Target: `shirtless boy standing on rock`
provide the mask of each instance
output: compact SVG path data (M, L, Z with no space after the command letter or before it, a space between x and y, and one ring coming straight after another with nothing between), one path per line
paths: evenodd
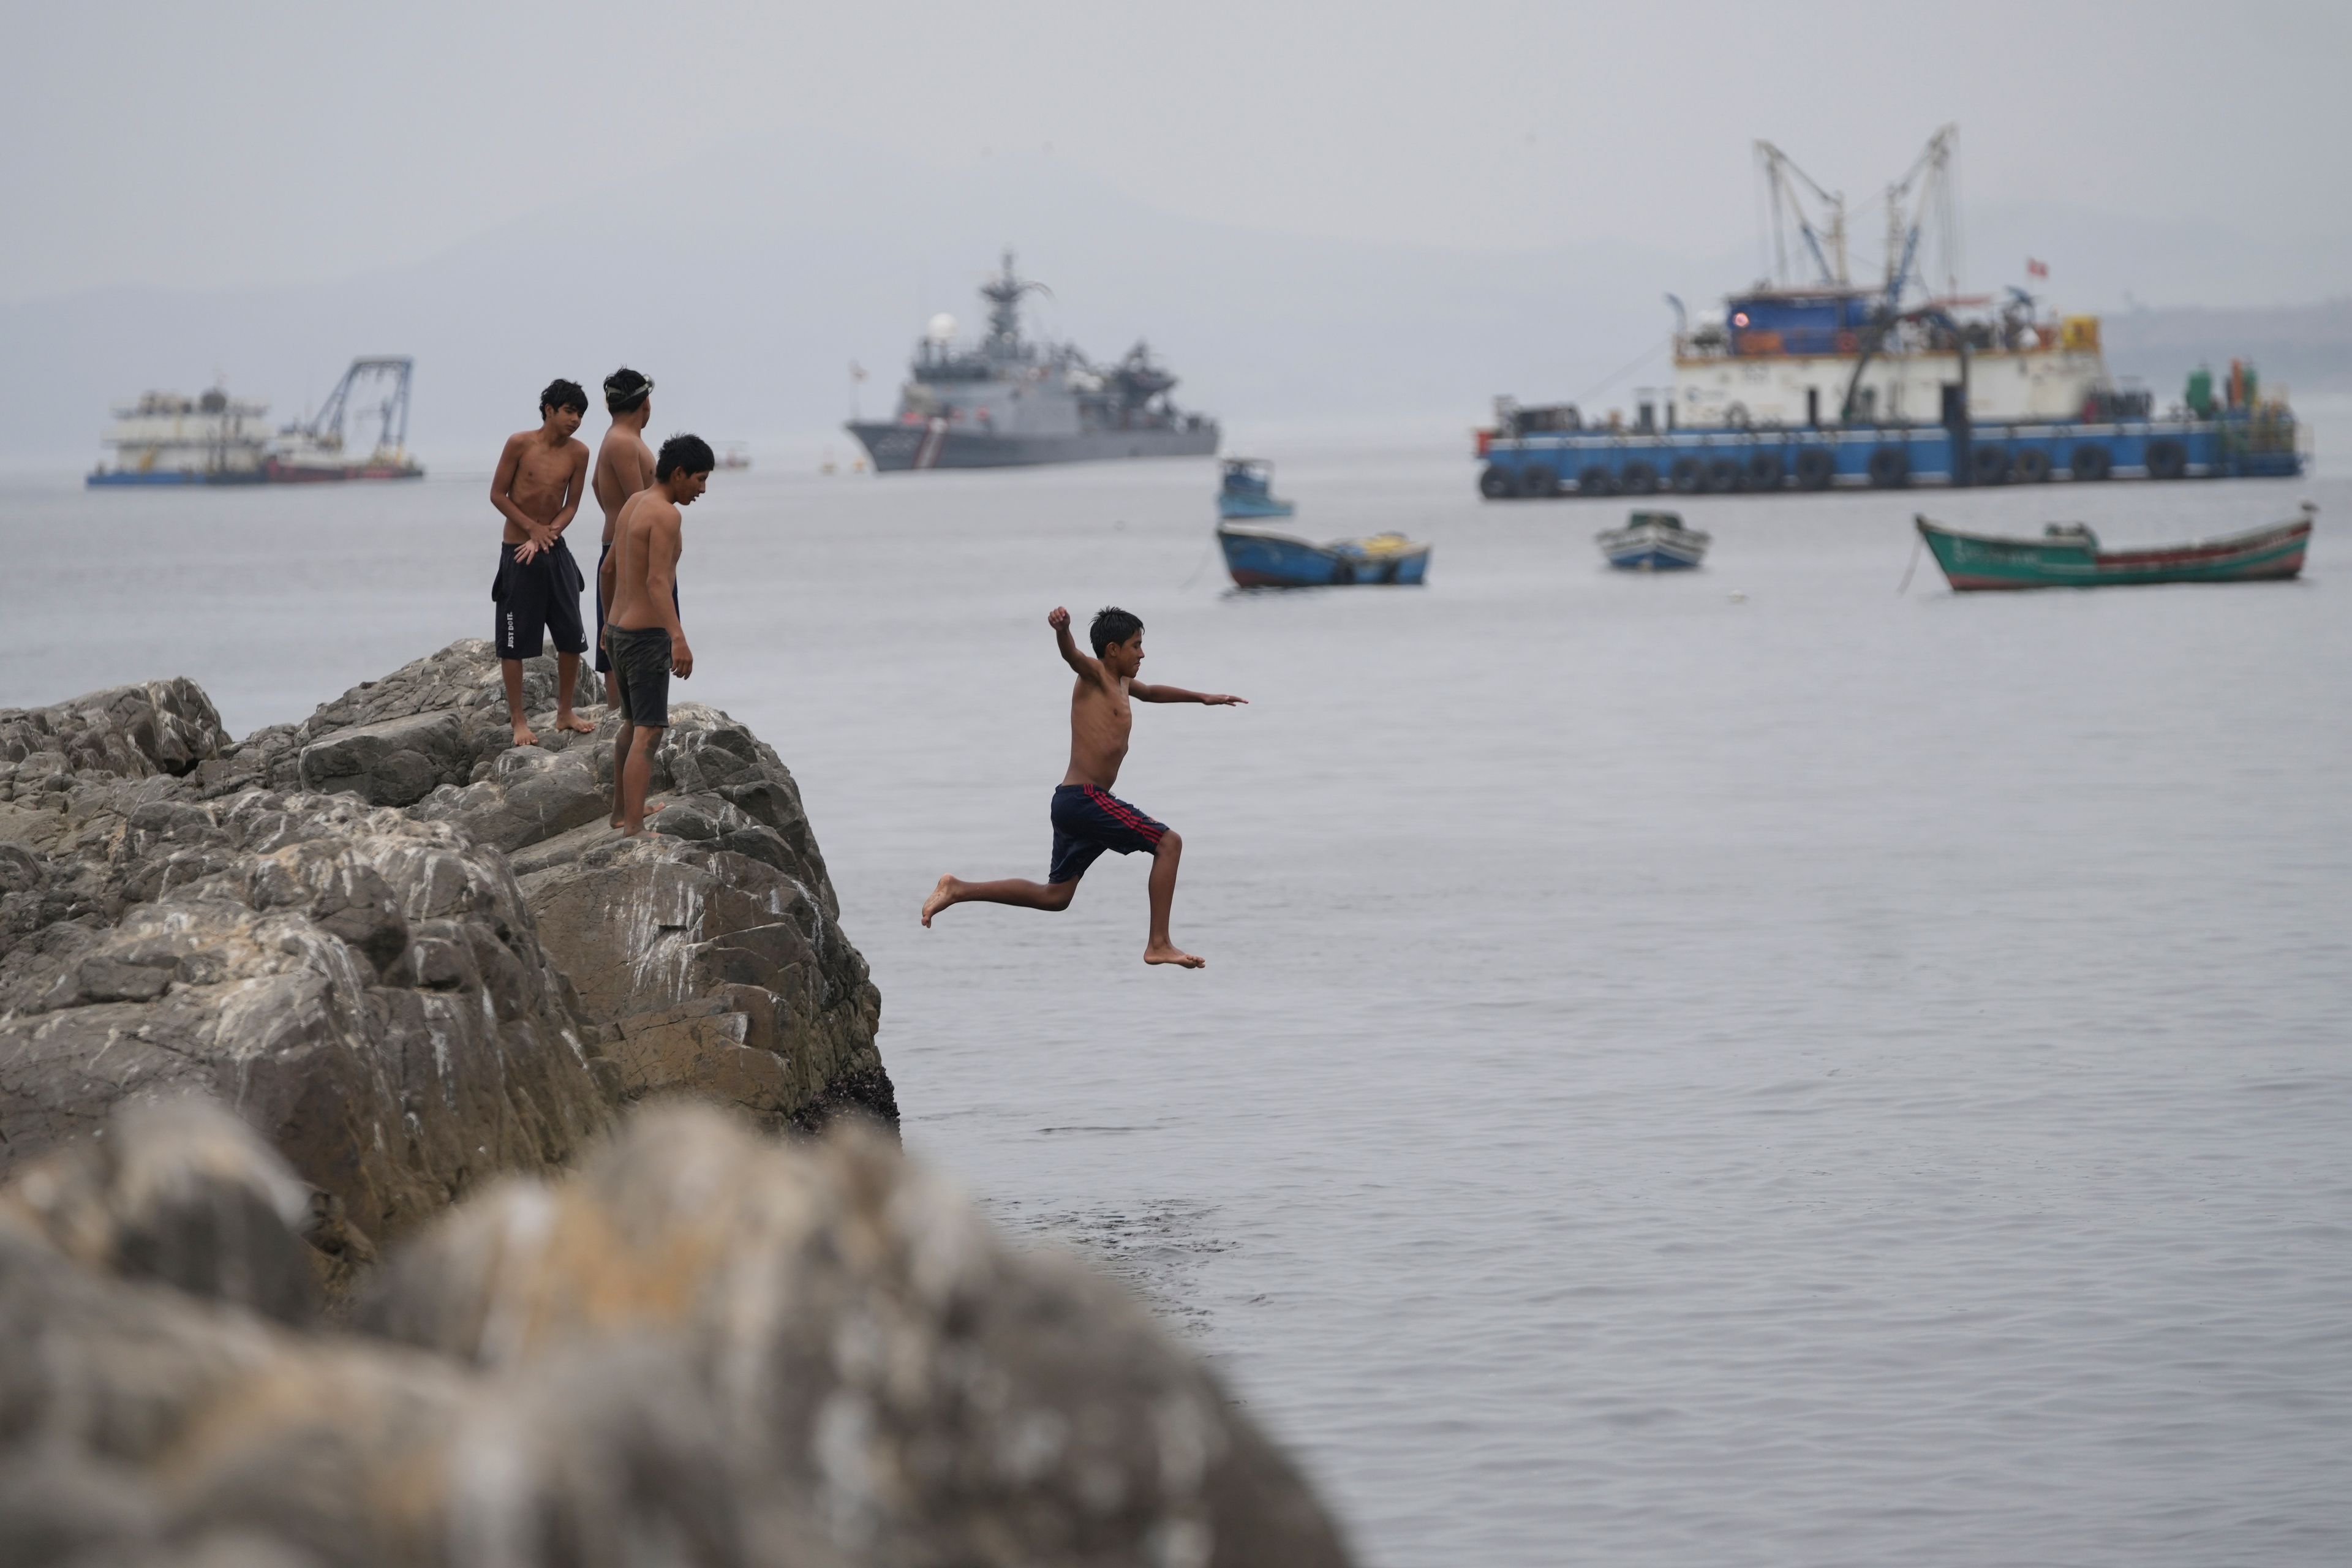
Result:
M679 621L675 588L677 565L682 552L682 510L703 494L716 460L710 446L696 436L679 434L666 440L656 461L654 484L628 500L615 519L612 549L599 575L611 606L605 635L611 660L612 700L622 721L614 751L614 807L611 825L630 837L643 833L654 753L668 723L668 679L691 678L695 660Z
M1071 637L1069 612L1057 606L1048 616L1062 657L1077 674L1071 707L1072 755L1064 781L1054 793L1050 814L1055 831L1049 876L1045 884L1019 879L971 883L944 874L921 908L921 923L928 928L936 914L957 902L985 901L1056 911L1068 908L1084 871L1107 849L1125 854L1143 849L1154 858L1149 880L1150 928L1144 963L1202 968L1206 961L1173 946L1168 929L1181 847L1181 836L1109 793L1129 746L1133 702L1192 702L1215 706L1243 705L1246 700L1135 680L1143 658L1141 620L1123 609L1104 608L1089 627L1094 658L1081 654Z
M604 379L603 388L612 424L596 451L592 489L604 514L596 610L594 668L603 673L611 669L604 637L608 601L603 568L613 544L616 517L629 499L655 483L656 457L642 436L650 419L652 380L626 366Z
M586 395L576 383L558 378L541 393L542 426L510 436L502 450L491 484L491 499L505 522L492 597L498 604L496 638L515 745L536 745L539 741L525 721L521 660L542 653L545 631L553 630L559 655L558 728L586 733L595 727L572 710L580 658L588 647L578 607L583 577L562 537L586 492L590 452L574 435L587 409Z

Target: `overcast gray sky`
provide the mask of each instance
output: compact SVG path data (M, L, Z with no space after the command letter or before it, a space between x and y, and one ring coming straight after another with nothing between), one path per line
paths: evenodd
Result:
M119 282L203 287L314 281L425 258L524 213L545 212L548 263L645 235L657 197L645 177L699 151L813 127L950 166L1014 153L1052 155L1141 201L1183 214L1315 236L1520 249L1614 237L1703 255L1753 242L1758 222L1748 143L1766 135L1856 200L1897 172L1937 123L1959 121L1967 202L2063 202L2148 219L2196 216L2243 231L2250 246L2346 229L2352 138L2352 6L2316 4L1621 5L1265 3L761 5L698 4L26 4L6 0L0 62L0 203L12 216L0 259L0 299L18 300ZM659 243L691 246L696 212L667 214Z

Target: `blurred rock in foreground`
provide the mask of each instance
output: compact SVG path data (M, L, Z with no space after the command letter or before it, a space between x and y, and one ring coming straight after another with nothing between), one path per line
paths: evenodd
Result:
M0 1563L504 1568L772 1564L807 1568L1334 1568L1347 1560L1334 1527L1290 1465L1131 1300L1067 1258L1011 1251L965 1202L855 1119L814 1142L774 1142L733 1114L682 1104L639 1110L563 1179L507 1178L429 1223L363 1281L353 1332L307 1329L295 1255L299 1184L274 1154L217 1109L178 1105L129 1113L110 1129L104 1156L67 1149L28 1166L0 1194Z
M644 839L624 841L606 826L613 716L588 736L552 728L553 659L528 664L526 691L542 746L510 746L497 663L487 642L464 641L352 690L299 725L270 727L233 744L203 691L184 679L98 692L50 709L0 711L0 1170L96 1139L117 1106L196 1090L230 1101L289 1163L305 1189L301 1232L330 1286L454 1200L503 1173L560 1168L626 1103L656 1090L692 1091L738 1107L766 1127L814 1129L845 1107L896 1123L894 1095L875 1044L879 997L837 921L838 903L790 773L773 750L721 712L683 702L656 763L655 786L667 804Z

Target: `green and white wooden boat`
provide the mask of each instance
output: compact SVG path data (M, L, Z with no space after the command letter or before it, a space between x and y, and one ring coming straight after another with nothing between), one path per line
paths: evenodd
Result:
M2049 525L2041 539L2015 539L1969 533L1937 524L1923 515L1916 518L1917 531L1956 592L2288 579L2299 574L2315 519L2315 506L2305 501L2299 517L2287 521L2224 537L2175 545L2118 551L2103 549L2092 530L2084 524Z

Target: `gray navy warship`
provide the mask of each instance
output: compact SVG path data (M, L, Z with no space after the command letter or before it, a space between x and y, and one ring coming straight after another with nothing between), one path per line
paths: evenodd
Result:
M1019 278L1009 249L1001 273L980 289L989 306L989 331L976 348L958 348L952 318L936 317L917 351L894 420L851 421L846 427L869 452L877 471L1016 466L1117 458L1212 455L1217 450L1221 431L1213 419L1179 410L1169 397L1177 379L1154 363L1140 341L1115 366L1097 367L1074 345L1026 340L1020 331L1020 300L1044 285Z

